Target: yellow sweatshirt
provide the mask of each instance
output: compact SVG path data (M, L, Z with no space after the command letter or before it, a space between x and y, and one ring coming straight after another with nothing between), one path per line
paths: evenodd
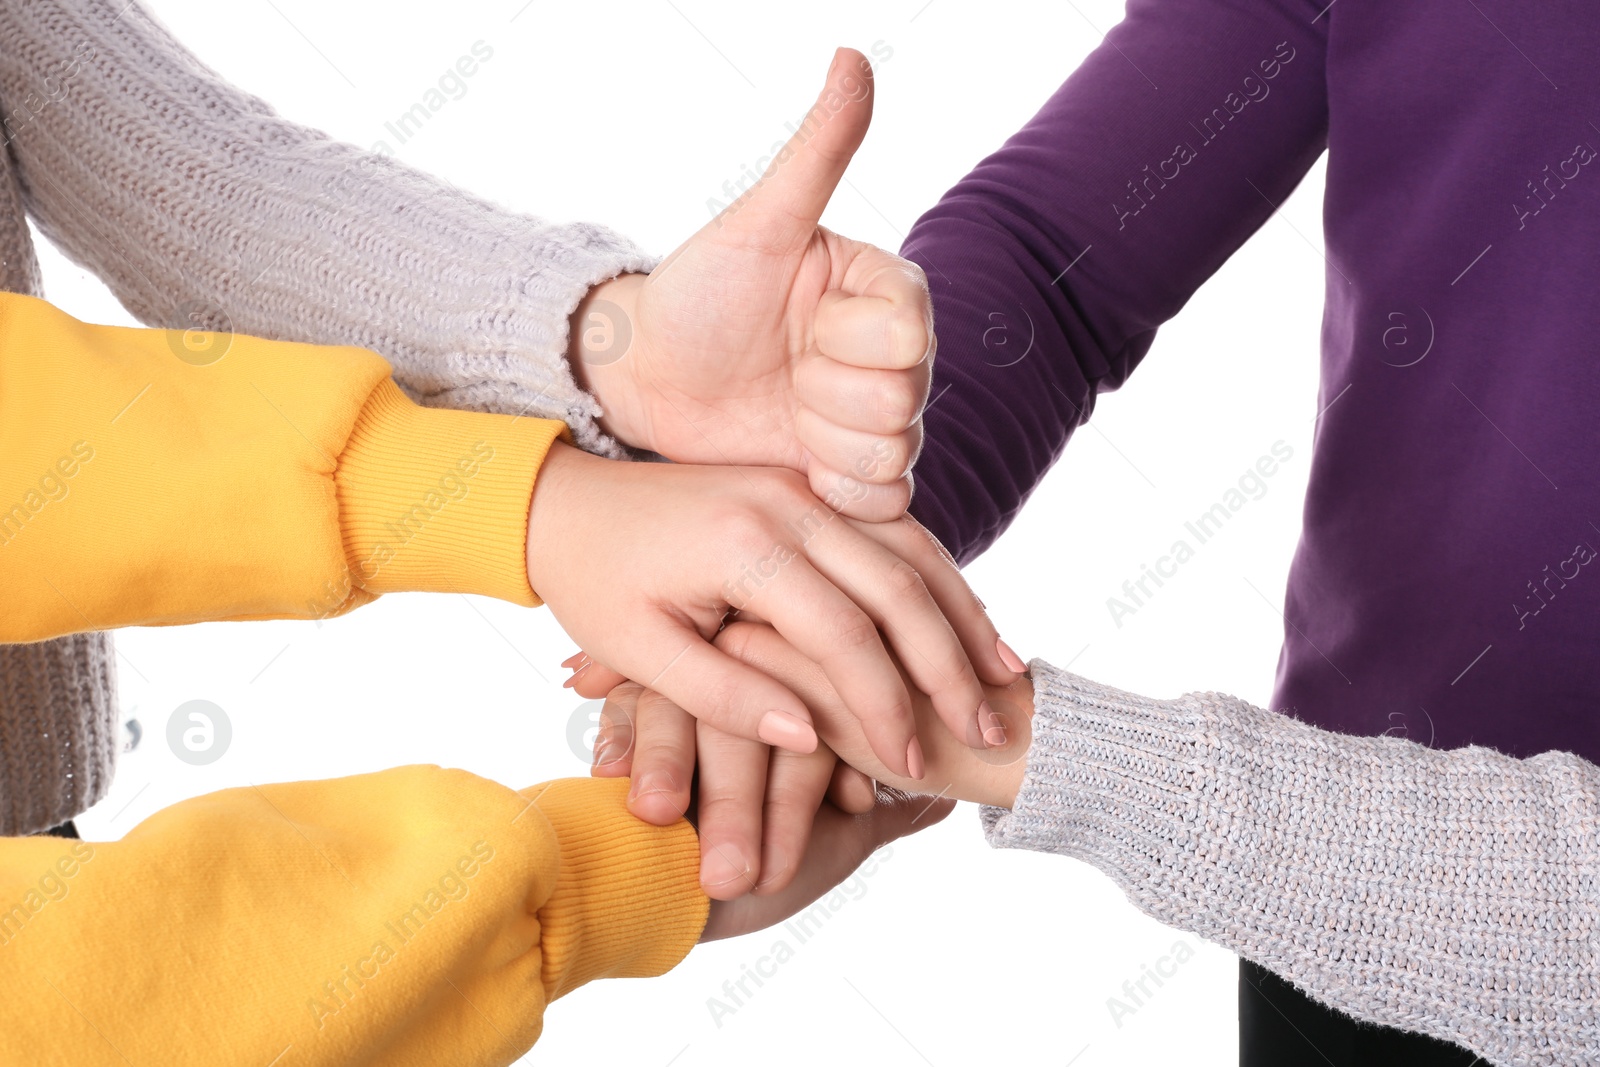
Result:
M518 792L463 772L414 766L351 778L230 790L173 805L110 844L39 838L0 838L0 1062L47 1064L509 1064L537 1040L546 1003L595 977L655 975L673 967L697 940L709 906L698 885L698 845L687 823L660 830L629 815L623 781L562 781ZM420 408L398 391L382 358L366 350L214 335L198 346L178 332L85 325L36 298L0 295L0 643L38 640L81 630L230 618L316 617L340 613L391 590L455 590L538 604L526 575L525 536L536 471L562 423Z

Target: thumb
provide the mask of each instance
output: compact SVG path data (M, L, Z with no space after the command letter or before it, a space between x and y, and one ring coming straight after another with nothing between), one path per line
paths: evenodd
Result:
M874 80L870 62L857 50L842 47L837 50L823 89L789 140L772 159L758 182L726 208L720 222L734 233L761 233L765 241L777 244L803 244L811 239L822 213L868 129L873 106Z

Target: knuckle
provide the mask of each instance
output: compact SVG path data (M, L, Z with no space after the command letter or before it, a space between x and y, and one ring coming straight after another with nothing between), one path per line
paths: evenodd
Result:
M908 260L902 260L904 272L925 295L930 291L925 270L916 262Z
M897 369L909 369L921 363L928 353L929 337L925 313L921 307L902 306L895 309L889 328L892 362Z
M875 399L875 411L882 419L886 429L896 432L903 430L917 419L923 398L919 383L908 375L898 373L879 382Z
M854 653L868 649L880 642L876 625L871 618L858 608L853 605L838 612L831 630L832 639L837 652Z
M771 547L771 533L767 517L752 507L736 507L728 509L716 522L715 527L728 542L745 548L759 551Z
M723 826L728 822L736 820L743 806L742 801L731 788L723 784L702 782L699 787L699 796L698 803L702 825Z
M965 653L958 644L952 643L946 650L941 658L940 668L941 676L954 689L962 693L966 703L974 706L983 699L983 689Z
M754 489L754 501L743 509L760 534L770 545L778 525L774 515L787 515L813 501L806 475L787 468L759 468L745 470Z
M898 601L921 601L928 595L926 586L918 570L904 559L897 559L885 576L885 583L891 595Z
M765 803L765 818L770 822L772 829L780 832L787 831L791 834L809 822L816 809L816 804L811 798L791 795L778 794L769 796Z
M870 471L864 472L867 480L877 484L886 484L902 477L910 465L911 453L908 444L908 432L902 432L882 439L875 448L877 461Z
M737 660L747 662L751 654L755 628L753 623L733 623L716 636L714 643L716 648Z
M650 689L642 689L637 695L633 705L633 714L639 717L652 716L665 705L669 705L670 701L657 691Z
M608 697L602 706L599 716L599 726L601 730L613 730L621 728L631 729L635 718L640 713L643 701L639 700L618 701Z
M902 694L887 704L887 710L883 716L884 720L895 728L899 732L915 732L915 714L909 699L904 693L902 688Z

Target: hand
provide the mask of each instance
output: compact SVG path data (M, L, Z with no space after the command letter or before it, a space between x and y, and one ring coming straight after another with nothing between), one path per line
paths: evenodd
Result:
M731 901L713 900L701 943L761 930L784 920L802 910L851 874L866 859L881 846L941 821L954 807L953 801L907 796L884 790L875 808L867 815L850 815L827 803L818 811L814 830L797 876L780 892L769 895L747 895Z
M839 761L825 746L806 755L734 738L695 720L663 696L626 681L612 689L602 709L591 774L601 778L633 775L635 743L652 754L634 775L628 799L630 810L646 821L666 826L691 813L701 842L701 885L712 899L732 900L751 892L764 896L784 892L799 874L825 794L834 810L861 815L874 809L878 797L871 781ZM696 796L690 796L696 763L699 768Z
M1026 770L1026 757L1031 738L1034 693L1031 678L1024 674L1008 687L987 686L985 695L1004 731L1004 741L981 752L957 743L944 731L937 728L927 699L916 700L917 728L926 742L926 774L920 781L911 781L877 760L820 669L767 625L741 622L730 625L717 637L717 648L781 681L807 703L820 737L843 760L880 783L911 792L925 792L1007 808L1013 805ZM634 767L644 773L676 757L672 751L643 743L633 755Z
M580 384L595 394L605 413L601 426L624 442L682 463L781 466L806 474L816 496L852 517L881 522L902 515L911 497L910 470L922 442L921 413L929 391L933 342L931 302L921 268L885 251L840 237L817 225L821 214L867 130L874 100L871 66L861 53L842 48L836 55L823 92L801 128L777 154L761 179L646 276L627 275L595 288L573 315L569 359Z
M816 743L805 704L772 678L714 649L710 641L731 609L752 608L824 669L884 765L913 780L921 776L922 753L914 728L910 695L884 644L897 652L916 688L930 694L939 715L956 735L981 746L988 723L976 667L988 679L1011 681L995 631L977 600L935 540L909 517L883 524L861 523L835 514L816 501L797 474L776 469L684 466L603 460L559 443L550 450L535 484L528 534L528 575L532 586L579 645L628 678L647 683L690 713L731 735L808 753Z
M875 788L867 774L899 789L1011 807L1024 772L1034 694L1026 674L1009 687L989 687L989 699L1004 724L1005 740L996 748L979 753L957 743L935 722L928 700L918 699L918 715L929 755L925 779L913 782L889 772L875 757L821 671L768 626L742 622L730 625L716 640L720 648L782 680L809 704L819 731L860 769L838 763L827 747L802 758L717 735L695 721L665 698L631 682L617 686L607 697L595 743L594 776L633 776L628 808L642 820L670 826L690 808L697 753L700 767L698 830L702 844L702 886L713 899L732 900L749 891L758 896L785 892L799 867L794 857L806 854L813 818L826 792L835 809L856 813L869 809Z

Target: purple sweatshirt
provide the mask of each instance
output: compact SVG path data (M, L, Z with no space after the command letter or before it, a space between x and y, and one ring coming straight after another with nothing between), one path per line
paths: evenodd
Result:
M940 342L913 512L964 562L978 555L1003 531L1103 391L1120 386L1149 348L1155 333L1286 198L1326 147L1329 153L1324 214L1327 258L1319 411L1301 539L1290 572L1274 705L1326 729L1371 736L1403 723L1410 739L1444 748L1476 743L1524 756L1559 747L1600 762L1600 508L1594 472L1600 464L1600 152L1600 9L1589 0L1376 3L1371 0L1129 0L1126 17L1022 131L980 164L916 224L903 251L927 270Z

